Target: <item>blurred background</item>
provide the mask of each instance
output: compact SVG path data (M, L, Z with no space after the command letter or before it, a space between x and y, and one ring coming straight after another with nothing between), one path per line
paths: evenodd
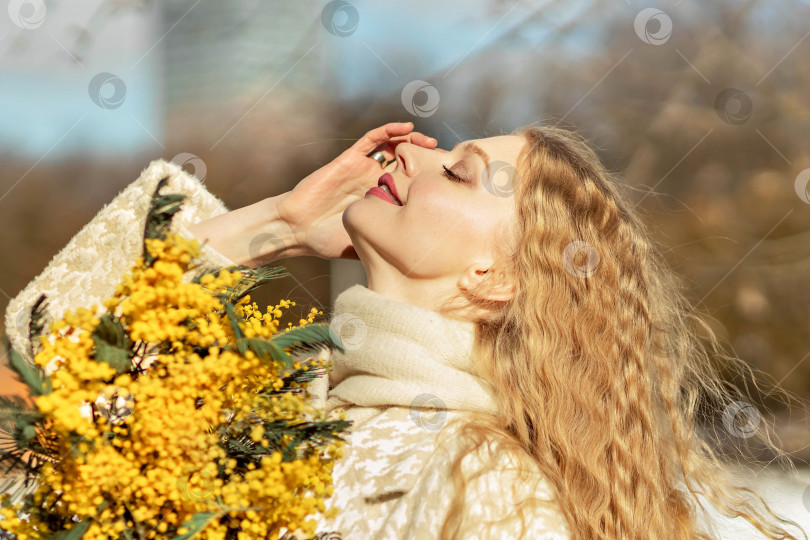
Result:
M390 121L410 121L448 150L462 140L498 135L540 119L577 129L592 141L606 165L635 189L635 205L689 287L688 293L730 352L801 398L810 398L810 190L810 1L679 0L670 2L521 0L465 2L273 1L247 0L100 1L10 0L7 14L0 13L0 240L0 302L4 307L94 215L157 158L175 161L197 177L232 210L281 193L342 152L367 130ZM254 296L261 306L286 298L299 303L292 322L312 306L327 306L344 287L365 280L360 262L299 258L280 261L294 276L268 284ZM763 391L756 406L801 467L810 461L810 429L805 408L790 407ZM21 391L9 370L2 366L0 393ZM804 485L793 505L810 516L810 489Z

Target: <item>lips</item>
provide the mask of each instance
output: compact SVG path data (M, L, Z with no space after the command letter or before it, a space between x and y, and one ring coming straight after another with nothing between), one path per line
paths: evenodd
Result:
M366 194L373 195L383 200L387 203L392 205L399 206L395 199L384 189L378 186L374 186L367 191Z
M390 192L393 197L394 201L399 205L403 205L402 201L397 191L395 183L393 178L390 173L385 173L378 179L378 187L386 186Z

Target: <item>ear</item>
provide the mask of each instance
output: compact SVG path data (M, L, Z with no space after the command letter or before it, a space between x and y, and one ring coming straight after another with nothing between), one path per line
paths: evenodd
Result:
M462 290L470 290L481 286L479 297L485 300L491 301L506 302L513 298L515 291L514 283L510 276L492 274L493 271L490 265L478 262L471 265L463 272L458 281L458 287Z

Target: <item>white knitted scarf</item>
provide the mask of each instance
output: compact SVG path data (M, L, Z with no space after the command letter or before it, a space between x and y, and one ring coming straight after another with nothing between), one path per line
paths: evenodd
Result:
M326 406L327 410L337 407L424 406L427 402L432 407L453 410L496 412L497 408L488 384L473 373L471 354L475 336L475 324L450 318L429 309L390 299L358 283L342 292L336 299L329 327L341 342L344 352L334 348L331 355L333 364L329 377L330 389Z

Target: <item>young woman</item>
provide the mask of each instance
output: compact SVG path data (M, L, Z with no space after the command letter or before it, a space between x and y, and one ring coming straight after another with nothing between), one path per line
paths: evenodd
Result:
M675 275L665 263L640 220L587 143L573 132L542 125L525 126L508 135L463 142L447 152L406 123L391 123L369 132L348 150L284 194L189 227L190 232L235 262L255 265L295 255L360 259L366 269L369 286L347 289L336 301L332 322L356 321L344 354L334 353L328 405L346 407L356 424L346 463L335 468L335 503L351 504L349 484L373 484L374 460L389 459L389 470L412 458L401 489L377 494L384 499L345 510L340 527L351 538L712 538L702 525L698 493L728 517L740 516L768 538L796 538L779 525L796 523L776 516L756 493L731 483L731 472L699 432L696 418L700 397L726 408L735 401L711 367L711 356L694 330L704 327L715 350L716 337L687 304ZM446 411L439 422L407 421L431 402ZM386 176L368 154L376 150L397 166ZM263 234L275 239L251 253L251 241ZM526 519L524 532L510 516L513 510ZM501 527L483 524L487 516L505 519ZM423 454L409 450L408 444L431 451ZM781 456L768 437L756 435ZM453 449L435 459L437 447Z
M340 406L353 423L344 454L333 470L335 518L318 522L318 532L337 531L346 539L468 539L472 538L595 539L670 539L717 538L712 522L699 512L705 499L722 515L751 523L747 531L733 537L800 538L781 527L792 522L779 517L751 490L733 484L731 469L717 456L698 426L698 404L709 403L728 413L745 395L730 395L710 365L716 338L683 298L680 283L666 265L630 204L619 194L618 185L586 143L574 133L542 125L527 126L507 135L462 142L447 151L406 123L390 123L369 132L329 164L306 177L293 190L232 211L178 166L158 159L72 239L40 275L8 303L5 326L15 350L27 354L21 314L45 290L55 317L64 309L101 303L137 257L149 200L160 177L171 176L165 191L189 196L172 226L205 242L202 256L208 263L261 265L292 256L359 259L367 270L368 286L356 285L340 293L328 317L345 350L334 350L328 382L321 377L318 397L331 410ZM761 429L754 435L780 455ZM695 329L705 329L709 336L699 341Z

